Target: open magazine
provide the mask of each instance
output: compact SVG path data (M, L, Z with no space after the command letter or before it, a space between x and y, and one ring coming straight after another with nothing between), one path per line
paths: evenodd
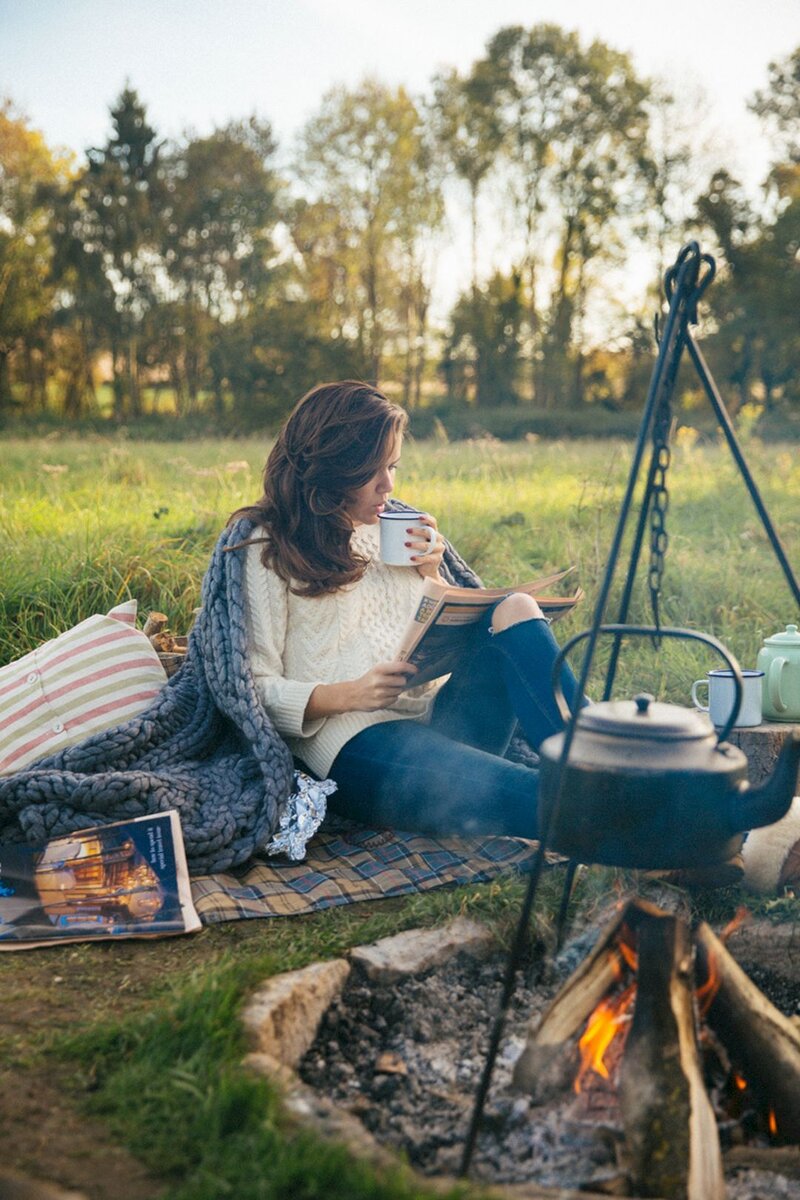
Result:
M201 923L193 906L179 816L174 810L159 814L87 829L52 839L42 846L7 844L0 846L0 950L24 949L69 942L124 937L153 937L193 932Z
M459 660L473 635L477 624L491 606L513 592L524 592L536 599L546 617L555 620L571 612L585 594L580 587L570 596L552 596L545 594L568 575L573 568L523 584L494 589L456 587L426 578L418 606L403 635L397 659L413 663L419 669L409 680L409 687L415 687L451 672Z

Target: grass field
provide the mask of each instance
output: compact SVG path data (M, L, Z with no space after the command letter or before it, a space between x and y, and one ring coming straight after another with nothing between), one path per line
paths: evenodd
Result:
M522 884L506 878L489 885L334 910L305 919L223 925L171 943L84 945L0 957L4 1012L0 1035L0 1122L5 1130L6 1164L83 1189L92 1200L213 1200L229 1195L241 1200L408 1200L430 1194L401 1173L377 1174L339 1149L317 1143L288 1125L272 1087L242 1072L243 1038L236 1017L242 998L258 980L404 927L441 921L458 910L481 914L507 936L519 909ZM201 577L217 532L232 508L257 495L265 446L257 441L167 444L58 439L4 443L0 481L0 664L79 620L132 595L142 611L162 609L181 632L198 602ZM506 583L573 563L588 600L560 631L561 637L588 624L614 529L632 451L627 443L483 443L407 446L396 494L436 513L440 526L489 584ZM763 638L799 616L742 484L725 450L682 435L675 449L668 522L671 539L664 582L663 620L715 633L749 666ZM685 704L691 682L715 663L708 652L680 643L665 643L661 653L633 643L621 658L615 695L643 688ZM800 463L795 449L748 444L749 461L796 570L800 569ZM615 873L596 869L585 874L574 901L585 913L613 885ZM768 900L763 909L779 919L799 919L800 901ZM735 888L712 899L717 915L726 915L743 897ZM646 618L645 562L641 564L634 616ZM539 918L558 902L558 881L548 878Z
M200 581L214 540L231 509L259 494L265 446L257 440L171 444L58 439L6 442L0 492L0 663L8 661L86 616L130 596L138 599L142 613L155 608L167 613L176 632L186 629L199 598ZM445 445L422 444L406 446L396 494L436 513L440 526L489 585L509 583L573 563L588 600L561 629L562 636L588 624L611 542L630 462L630 445L611 442L509 444L477 442ZM663 588L663 621L717 634L746 666L753 665L761 640L799 615L741 479L723 446L693 444L690 431L682 430L670 474L669 549ZM622 654L615 693L643 687L673 701L687 701L690 681L718 662L692 644L671 642L657 655L638 643ZM749 462L796 571L800 568L800 460L795 447L748 445ZM647 620L645 542L632 615ZM617 573L619 583L628 565L623 553ZM613 620L617 609L612 602L606 616Z

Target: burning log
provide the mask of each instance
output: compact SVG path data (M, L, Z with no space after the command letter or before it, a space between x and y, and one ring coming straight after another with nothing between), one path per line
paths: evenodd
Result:
M514 1084L524 1088L540 1103L558 1086L557 1065L574 1073L575 1055L569 1042L590 1018L579 1044L582 1062L575 1090L581 1089L584 1072L591 1070L607 1078L604 1056L620 1029L627 1032L620 1082L620 1102L631 1178L636 1195L702 1200L716 1200L724 1195L724 1179L715 1116L704 1086L695 1030L693 960L689 930L686 923L640 900L628 904L608 927L593 950L563 988L529 1039L514 1072ZM637 977L614 996L608 994L635 970ZM635 953L626 938L636 937Z
M716 988L706 1014L707 1022L723 1041L751 1091L773 1141L780 1142L800 1142L800 1034L792 1021L777 1010L749 978L709 927L702 922L695 933L699 961Z
M637 973L635 1010L627 1037L620 1075L620 1102L635 1193L643 1197L664 1197L673 1200L722 1200L725 1194L723 1170L715 1116L704 1085L695 1029L693 954L687 924L668 914L658 916L641 912L637 922Z
M520 1090L529 1093L537 1104L544 1103L570 1084L575 1073L576 1055L570 1043L602 999L622 977L624 972L623 952L620 947L620 933L632 905L626 905L605 928L593 949L574 972L539 1021L532 1024L525 1047L514 1068L513 1085Z
M630 901L609 925L537 1023L532 1022L525 1047L514 1071L513 1084L529 1093L537 1104L550 1103L573 1084L594 1115L602 1108L624 1135L623 1163L634 1195L669 1200L723 1200L724 1184L717 1118L729 1125L757 1110L772 1146L800 1141L800 1023L782 1015L764 996L705 923L693 932L685 920L638 899ZM717 1077L712 1089L720 1109L716 1114L705 1081Z

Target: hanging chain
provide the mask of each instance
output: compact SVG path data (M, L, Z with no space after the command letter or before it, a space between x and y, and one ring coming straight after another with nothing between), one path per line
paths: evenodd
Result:
M671 399L674 390L679 358L679 353L671 363L665 386L654 415L652 474L648 488L650 503L650 558L648 572L648 581L653 622L656 631L652 639L656 648L660 647L660 604L665 558L669 542L666 526L666 518L669 506L669 493L667 487L667 475L671 460L669 440L672 421ZM714 277L715 267L713 257L700 254L696 243L689 243L681 252L676 262L665 275L665 296L671 304L681 265L693 252L697 254L699 263L706 266L705 274L695 280L693 292L689 298L688 322L697 324L697 302ZM661 325L658 312L654 319L655 341L661 346Z
M671 408L668 395L664 395L655 416L653 430L653 454L654 466L651 489L650 526L650 558L648 572L648 581L653 621L657 630L660 626L660 601L665 560L669 539L666 527L666 518L669 506L669 494L667 486L667 475L671 460L669 441L671 421ZM660 640L657 633L653 641L659 646Z

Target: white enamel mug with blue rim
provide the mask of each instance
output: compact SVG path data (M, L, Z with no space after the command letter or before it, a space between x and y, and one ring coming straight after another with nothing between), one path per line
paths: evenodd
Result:
M380 556L382 561L388 565L399 566L413 566L417 564L411 557L417 555L417 560L432 552L438 541L437 531L430 526L424 526L430 549L423 552L405 545L410 535L406 532L410 528L424 528L415 519L426 514L418 510L382 512L379 517L380 527Z
M718 728L724 726L727 722L735 701L735 690L733 673L726 669L710 670L707 678L695 681L692 686L691 693L693 704L701 711L708 713L713 724ZM762 681L765 673L760 670L742 670L743 691L741 706L734 727L739 728L755 727L762 723ZM702 687L708 687L708 705L703 705L698 698L698 690Z

